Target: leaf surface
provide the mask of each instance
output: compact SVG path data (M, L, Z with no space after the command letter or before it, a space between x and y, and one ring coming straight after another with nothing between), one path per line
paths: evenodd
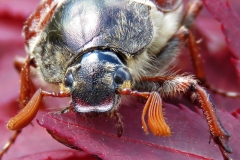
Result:
M214 1L210 0L201 0L204 2L205 6L212 15L221 23L223 32L224 34L229 47L233 54L238 58L240 57L240 52L239 54L240 46L240 41L239 43L240 35L240 20L239 16L236 12L230 5L228 1L225 1L226 3L223 2L223 0L218 0Z
M113 119L103 117L87 118L76 113L57 114L51 113L44 114L40 124L44 127L52 132L54 136L61 137L69 144L80 148L89 153L98 155L101 159L160 159L177 159L222 159L221 154L218 148L213 144L215 143L207 144L210 136L206 122L202 115L194 112L184 106L178 107L168 104L165 105L165 113L168 123L171 127L173 135L169 137L158 137L151 135L153 134L146 135L141 128L141 123L140 121L142 109L142 104L138 104L134 107L125 105L121 106L120 112L123 117L123 121L125 125L123 137L119 138L116 134L115 120ZM230 114L226 112L221 111L220 116L224 125L230 133L240 133L239 125L239 121ZM236 143L230 143L234 151L238 151L239 146L236 142L239 141L236 134L232 134L231 141ZM240 156L238 152L236 152L230 156L235 159ZM198 112L202 113L199 109Z

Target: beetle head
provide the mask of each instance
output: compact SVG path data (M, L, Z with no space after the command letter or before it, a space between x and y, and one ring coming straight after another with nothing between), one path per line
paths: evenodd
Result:
M113 107L118 107L120 100L120 96L117 92L118 88L121 87L124 82L132 80L131 75L129 71L124 64L117 55L113 52L109 51L96 50L87 53L82 56L81 59L76 61L73 65L69 67L65 76L64 83L65 87L68 87L71 91L73 105L76 111L81 113L98 112L105 112L110 111Z

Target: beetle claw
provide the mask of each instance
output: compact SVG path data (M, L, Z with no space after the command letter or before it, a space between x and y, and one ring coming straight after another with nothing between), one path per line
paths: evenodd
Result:
M230 135L226 135L228 136L220 137L221 136L215 137L213 138L215 143L219 145L220 149L222 148L223 149L227 152L230 153L232 153L232 150L230 146L229 145L229 141Z

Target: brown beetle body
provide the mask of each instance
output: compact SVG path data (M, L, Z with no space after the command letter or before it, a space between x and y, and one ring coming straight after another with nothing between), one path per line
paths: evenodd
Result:
M49 18L49 14L43 15L37 19L30 18L26 23L30 25L25 26L24 32L25 34L27 51L31 57L35 59L41 72L42 76L46 82L55 83L62 83L67 69L78 57L89 51L97 49L109 50L113 50L123 58L133 77L135 83L142 76L164 75L167 69L177 52L178 43L173 46L169 54L161 55L161 50L166 43L179 28L182 18L182 4L174 11L165 13L158 10L156 5L150 1L145 2L146 4L139 3L134 1L123 1L117 2L114 8L107 12L108 8L102 6L98 7L98 1L72 1L73 5L80 6L77 8L70 8L67 1L62 2L54 1L49 5L47 1L41 5L47 5L53 13L48 23L45 23L46 18ZM91 15L92 20L85 21L84 17L89 17L90 12L99 13ZM75 16L75 10L83 10L84 14L77 13ZM101 20L102 23L92 25L92 21L97 22ZM81 23L83 21L92 27L87 27ZM39 9L36 13L41 12L44 8L39 7ZM60 19L61 14L67 15ZM105 3L115 3L110 0ZM31 22L36 20L38 24ZM97 7L92 7L94 3ZM87 7L91 6L94 10ZM69 18L74 16L78 18ZM35 17L34 13L31 17ZM37 27L42 25L42 28ZM111 22L109 25L107 22Z
M26 38L26 47L31 59L35 60L39 71L44 81L53 84L60 85L63 91L69 90L64 84L65 76L68 72L69 68L76 68L75 64L83 55L95 50L99 50L110 51L123 61L123 66L128 68L131 78L132 90L154 91L150 85L147 90L144 84L141 83L141 77L148 76L165 76L169 65L178 52L180 40L173 41L171 48L161 50L166 43L179 28L182 17L182 11L183 7L181 3L176 6L172 12L164 12L157 9L157 5L150 1L143 2L123 0L117 2L110 0L105 0L103 4L99 1L91 0L73 1L47 1L43 2L42 6L47 5L50 11L45 15L41 15L38 19L34 18L38 13L43 11L45 8L39 7L35 14L30 17L24 29L24 33ZM101 98L115 99L114 105L104 108L104 103L101 108L99 103L95 103L93 109L77 109L78 107L74 108L80 112L104 112L109 111L113 108L117 109L120 102L120 95L115 93L116 87L111 91L113 95ZM106 82L111 79L110 73L104 73L103 70L99 73L105 77L102 81ZM90 92L81 91L84 95L93 94L97 97L103 93L98 93L94 90ZM83 83L86 85L88 80L78 79L75 83ZM105 68L112 66L107 62ZM92 108L93 102L87 108ZM32 22L37 20L37 24ZM88 74L92 71L87 70ZM87 87L83 90L89 90ZM46 19L50 20L46 23Z

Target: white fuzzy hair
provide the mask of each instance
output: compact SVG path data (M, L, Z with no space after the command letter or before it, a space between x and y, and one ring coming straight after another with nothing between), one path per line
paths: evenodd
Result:
M147 69L156 68L152 63L152 59L155 58L155 55L160 52L162 48L166 45L169 40L179 28L183 15L183 4L180 5L177 9L170 12L168 12L164 13L158 10L157 7L152 1L148 0L134 0L134 1L150 6L150 16L153 28L153 36L152 40L148 45L146 49L138 56L127 60L127 64L130 69L131 69L131 73L134 81L138 81L142 76L146 76L149 74ZM167 71L159 69L158 68L159 72L158 74L163 74Z

